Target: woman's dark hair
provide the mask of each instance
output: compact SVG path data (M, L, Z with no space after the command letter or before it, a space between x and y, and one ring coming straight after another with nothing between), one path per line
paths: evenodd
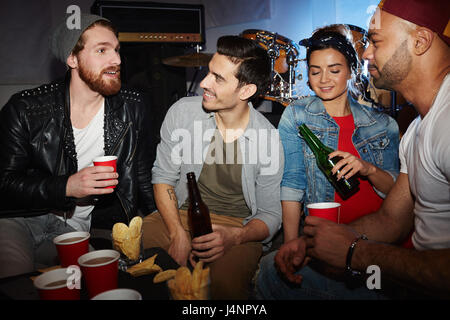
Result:
M353 38L350 30L347 26L337 24L328 26L315 30L311 38L302 40L300 44L306 46L306 58L308 69L310 64L310 58L313 51L322 50L330 48L334 49L341 53L345 58L351 73L352 78L349 82L349 89L352 96L357 99L360 94L360 92L356 85L356 79L359 72L360 64L357 53L353 44Z
M256 93L249 99L252 100L263 94L267 91L270 81L270 76L271 70L270 59L266 51L258 45L256 41L238 36L221 36L217 42L217 53L226 56L235 64L240 64L235 75L239 82L239 87L249 84L255 84L257 88Z

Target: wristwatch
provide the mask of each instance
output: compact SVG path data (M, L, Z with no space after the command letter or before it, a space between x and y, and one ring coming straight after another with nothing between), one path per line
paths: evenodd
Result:
M351 267L351 262L354 249L356 245L359 240L368 240L367 236L363 234L360 235L360 236L354 239L349 248L348 251L346 259L346 270L345 270L347 274L353 277L357 276L361 276L362 274L361 272L357 270L353 270Z

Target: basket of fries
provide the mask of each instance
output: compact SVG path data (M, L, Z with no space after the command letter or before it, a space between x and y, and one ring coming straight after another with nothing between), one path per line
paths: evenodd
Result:
M172 298L175 300L209 300L210 296L209 292L210 282L209 268L203 268L203 262L201 261L195 265L192 274L187 267L182 267L178 268L173 279L168 280L167 284Z
M169 290L171 298L174 300L209 300L210 296L209 290L210 284L210 271L209 267L203 268L203 262L199 261L194 268L192 272L186 267L180 267L177 269L172 269L164 270L158 265L155 262L157 255L156 254L151 257L143 261L128 268L127 272L134 277L138 277L149 274L156 273L153 279L153 283L159 283L167 281L167 286Z

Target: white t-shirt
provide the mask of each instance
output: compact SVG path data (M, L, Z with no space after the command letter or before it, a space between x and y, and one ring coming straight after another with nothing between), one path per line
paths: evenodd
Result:
M412 239L415 248L419 250L450 248L450 77L448 74L443 82L432 107L422 120L419 116L411 123L401 141L399 153L401 164L400 172L408 174L411 191L415 198L414 212L415 216L415 229Z
M104 103L98 112L86 127L82 129L78 129L72 126L73 130L78 163L78 171L82 170L82 169L93 165L93 158L104 155ZM91 204L87 200L85 204L78 203L72 216L66 220L68 225L69 225L78 231L90 231L91 213L94 207L95 206Z

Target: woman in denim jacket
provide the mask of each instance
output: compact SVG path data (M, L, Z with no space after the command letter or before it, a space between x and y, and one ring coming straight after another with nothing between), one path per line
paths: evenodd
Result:
M341 202L340 223L348 223L363 215L377 210L381 204L383 199L394 183L399 171L398 149L399 143L399 130L396 121L386 114L356 102L352 85L358 65L357 55L352 44L343 34L324 28L315 32L312 38L306 40L309 83L316 96L303 98L288 106L283 114L278 127L285 152L285 166L281 189L281 197L283 209L284 242L298 237L298 230L301 213L301 203L324 202ZM298 133L298 127L304 122L325 145L336 150L330 157L339 156L343 157L334 170L341 169L338 178L344 175L347 179L357 173L360 183L360 190L347 200L342 200L317 166L313 152Z
M353 97L357 95L352 86L358 67L358 59L355 49L344 33L326 27L315 32L311 38L301 41L307 48L307 58L309 85L316 95L298 100L286 108L278 126L285 153L285 165L281 188L283 219L284 242L298 238L299 223L302 213L301 205L316 202L341 202L340 223L348 223L361 216L375 211L380 207L384 197L392 187L398 174L399 166L398 152L399 142L399 130L396 121L389 116L370 107L357 103ZM262 258L256 288L258 298L269 299L286 299L323 298L323 292L316 296L313 292L323 280L312 267L305 266L300 271L303 277L302 288L293 288L281 281L274 266L273 261L276 251ZM343 157L333 172L341 168L338 178L344 176L348 178L356 174L360 182L360 191L343 201L318 167L313 152L298 133L298 127L304 123L326 145L335 150L329 157L339 156ZM328 288L338 294L345 285L328 279ZM361 290L361 298L374 298L366 295L368 290Z

